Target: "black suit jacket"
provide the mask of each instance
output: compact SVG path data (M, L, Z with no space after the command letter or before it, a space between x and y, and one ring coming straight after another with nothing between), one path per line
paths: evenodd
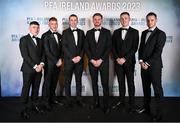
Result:
M20 43L19 45L21 54L23 58L23 63L21 68L21 72L22 71L26 73L31 73L36 71L32 68L37 64L38 65L42 62L44 62L43 44L42 40L40 38L36 38L37 44L37 46L34 42L30 35L31 34L29 34L24 36L20 39Z
M156 66L156 67L158 66L163 67L162 60L161 56L163 48L165 44L166 39L166 35L165 32L162 31L157 28L156 27L149 37L146 43L145 44L146 35L148 32L148 30L146 30L142 32L141 41L139 49L139 60L143 60L143 61L148 63L151 67Z
M129 27L129 30L128 28L124 41L122 38L122 33L121 35L122 28L120 28L114 31L112 38L113 45L112 52L113 50L113 55L116 61L117 58L122 58L124 57L128 63L131 62L131 63L135 63L136 59L135 61L135 54L138 48L139 40L139 35L137 30L133 28Z
M58 33L57 35L58 37L58 43L57 43L53 33L49 30L43 34L41 39L43 40L44 44L45 59L46 61L46 67L55 67L56 65L56 64L60 58L63 58L62 45L61 38L62 38L61 34Z
M94 29L92 29L88 31L87 32L85 40L85 50L87 55L89 59L89 60L94 59L96 60L101 59L103 60L103 62L109 61L109 54L111 50L112 44L111 35L110 30L106 29L102 27L100 33L98 41L98 43L96 43Z
M77 29L78 39L77 45L76 47L74 36L72 31L69 27L68 29L64 30L62 34L62 43L63 41L62 45L64 54L64 57L65 65L72 64L74 63L72 61L73 57L78 56L80 56L82 58L84 53L84 42L85 36L83 30ZM82 59L81 60L80 62L82 62Z

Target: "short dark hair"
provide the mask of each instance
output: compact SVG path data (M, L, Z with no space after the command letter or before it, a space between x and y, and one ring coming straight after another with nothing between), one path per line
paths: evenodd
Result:
M96 13L93 15L93 19L95 16L100 16L102 19L103 17L101 13Z
M78 20L78 18L76 14L71 14L69 17L69 21L71 17L76 17Z
M41 25L36 21L32 21L32 23L31 21L29 25L39 25L37 26Z
M123 12L119 15L121 16L126 14L126 15L130 16L131 15L127 12Z
M147 18L149 16L155 16L156 19L157 17L157 15L153 12L151 12L147 14L146 17Z
M52 21L57 21L57 18L55 17L51 17L49 20L49 22Z

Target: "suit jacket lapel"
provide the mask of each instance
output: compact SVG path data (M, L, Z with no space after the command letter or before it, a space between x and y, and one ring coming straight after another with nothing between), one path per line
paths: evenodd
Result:
M34 41L28 33L28 39L35 48L37 47L35 43L34 42Z
M151 39L154 35L157 30L157 26L152 33L150 35L145 44L147 45L150 41ZM147 37L146 36L148 32L147 30L145 37ZM147 38L145 38L145 39L146 39Z
M128 28L130 29L128 29L124 39L125 40L129 37L131 29L130 30L131 27ZM121 37L122 37L122 36L121 35Z
M73 44L74 48L76 48L75 39L74 35L73 34L73 33L69 27L69 29L68 32L69 30L70 42Z

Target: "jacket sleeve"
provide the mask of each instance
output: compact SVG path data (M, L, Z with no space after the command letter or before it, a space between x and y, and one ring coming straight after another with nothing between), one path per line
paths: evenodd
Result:
M156 43L155 48L153 53L150 57L146 62L150 65L153 64L151 63L157 60L157 59L161 57L162 51L166 41L166 34L163 32L161 32L158 36Z

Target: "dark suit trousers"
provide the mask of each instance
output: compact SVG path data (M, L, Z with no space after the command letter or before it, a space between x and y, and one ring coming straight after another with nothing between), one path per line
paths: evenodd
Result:
M25 104L25 108L29 108L33 105L38 105L39 101L38 103L38 97L40 84L42 75L42 73L35 73L37 72L31 73L27 73L23 72L23 84L21 96L22 98L23 104ZM31 102L30 104L29 98L30 86L32 90L31 91Z
M94 100L95 104L98 100L99 103L99 97L98 82L98 72L100 72L101 84L102 84L103 92L103 98L104 106L107 106L108 105L109 89L109 84L108 86L109 82L108 84L109 80L109 62L107 61L103 63L102 63L100 67L98 68L94 67L90 62L89 65L89 69L92 81L93 94L94 98Z
M80 62L76 64L71 63L67 64L69 63L65 63L65 92L67 97L71 96L71 84L73 72L75 74L76 90L76 94L79 98L81 96L82 88L82 77L83 67L82 62Z
M135 101L135 92L134 77L134 71L135 67L134 63L126 63L128 62L124 63L123 65L118 65L120 64L115 63L115 70L116 72L119 85L119 89L120 101L123 102L125 101L126 86L124 85L126 85L125 82L125 76L127 80L128 89L129 97L129 104L134 105Z
M53 101L56 95L55 92L59 76L60 68L55 66L54 67L50 67L46 69L45 70L45 74L43 87L42 94L43 98L47 101Z
M162 107L163 95L163 90L161 80L162 68L158 66L159 67L149 67L148 70L145 70L141 69L141 75L143 88L144 98L144 104L145 108L146 108L150 109L151 95L151 84L152 84L154 91L156 106L156 113L161 115L162 111Z

